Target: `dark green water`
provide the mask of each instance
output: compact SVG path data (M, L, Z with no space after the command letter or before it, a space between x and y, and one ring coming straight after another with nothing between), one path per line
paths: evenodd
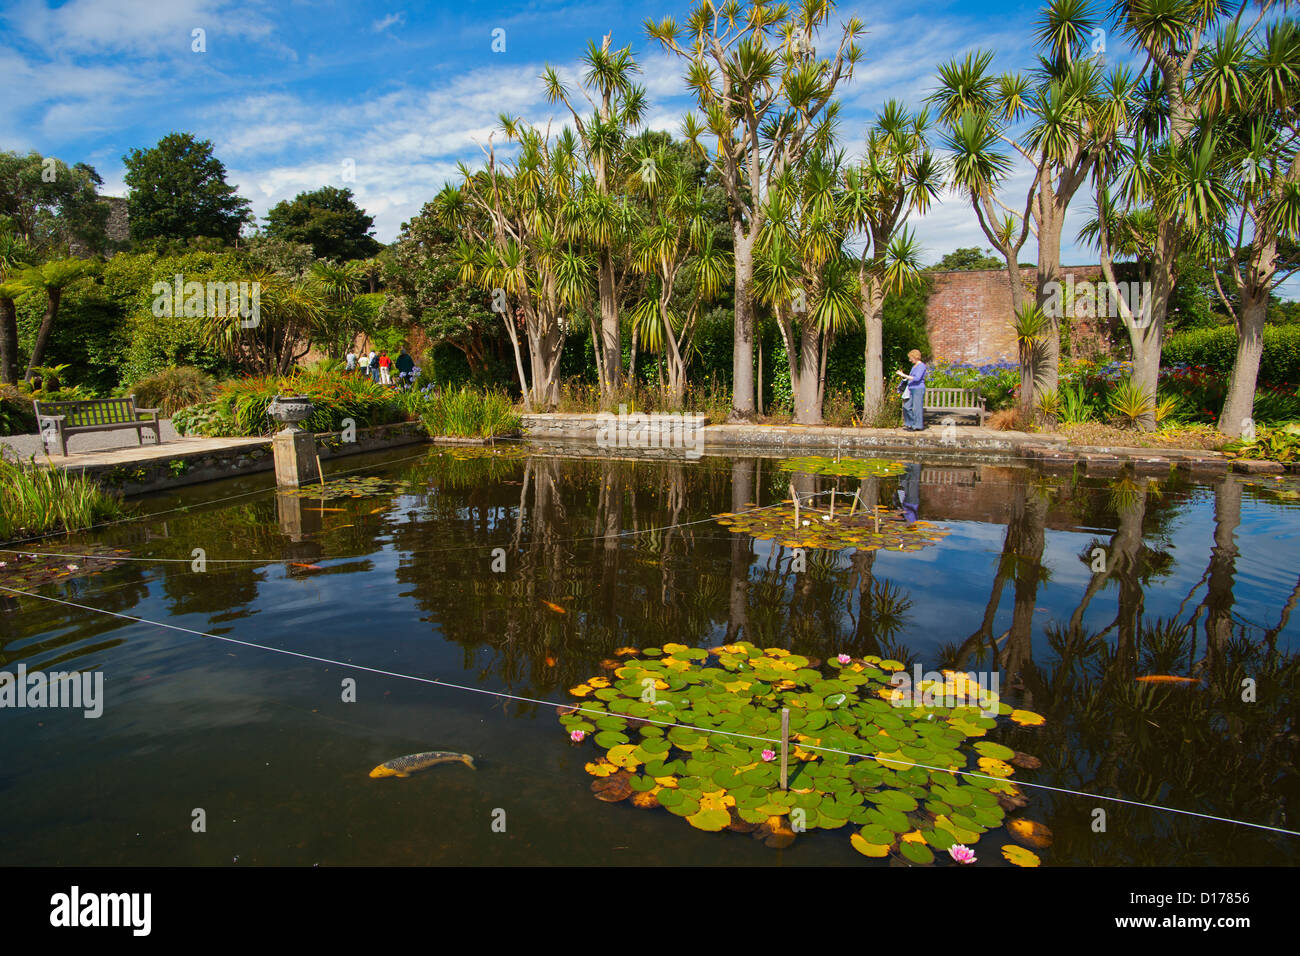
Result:
M909 474L921 517L951 531L922 552L810 551L805 572L791 571L791 551L726 531L710 515L780 500L790 479L772 459L722 458L669 462L537 456L507 461L460 460L447 450L410 450L339 462L339 469L411 483L406 492L322 502L278 498L266 477L210 484L137 502L151 517L31 547L80 555L95 547L123 549L131 560L38 586L39 593L85 607L0 596L0 669L93 669L104 673L104 716L86 720L78 710L0 709L0 864L888 864L856 854L845 830L811 832L780 852L739 833L703 834L667 812L595 801L582 768L595 749L570 745L551 708L320 663L109 616L108 611L352 664L558 703L618 648L678 642L705 647L740 638L824 658L843 652L998 674L1005 699L1046 716L1042 728L1002 723L990 736L1044 762L1014 779L1299 830L1296 710L1300 513L1293 483L1080 482L1015 468L922 463ZM1034 791L1026 815L1055 831L1047 865L1296 864L1300 838L1047 791ZM480 769L446 765L405 780L367 778L375 764L424 749L472 752ZM904 478L838 482L893 504ZM977 843L980 865L1001 865L1005 833L994 830ZM1157 686L1134 679L1145 674L1195 676L1197 683ZM802 493L827 489L835 479L802 477ZM1091 571L1096 547L1107 551L1108 574ZM191 830L194 809L206 811L206 833ZM346 677L356 678L356 702L342 701ZM1094 832L1095 807L1107 809L1105 832ZM491 570L496 547L505 549L506 571ZM196 548L207 553L207 571L192 570ZM1254 702L1241 700L1244 679L1256 686Z

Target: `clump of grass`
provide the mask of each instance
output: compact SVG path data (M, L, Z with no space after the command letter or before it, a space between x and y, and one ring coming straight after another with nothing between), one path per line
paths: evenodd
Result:
M216 394L217 386L213 378L198 368L191 366L176 366L163 369L136 381L127 392L133 394L138 407L158 408L161 416L169 418L182 409L210 400Z
M0 457L0 541L62 531L71 532L88 528L100 521L118 516L124 511L120 496L104 489L83 474Z
M465 386L455 390L430 390L414 403L414 410L420 417L429 435L433 437L443 436L473 438L488 438L516 432L521 428L521 420L508 395L503 392L490 390L482 391Z

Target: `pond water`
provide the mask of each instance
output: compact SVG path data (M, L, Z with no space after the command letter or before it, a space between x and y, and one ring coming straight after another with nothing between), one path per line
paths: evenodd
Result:
M211 483L136 502L142 514L94 532L30 545L78 566L55 580L0 580L63 603L0 592L0 668L102 672L103 716L89 720L73 709L0 708L0 864L885 864L855 852L845 830L813 830L779 851L739 833L701 833L668 812L594 800L584 765L596 751L571 744L551 705L573 703L566 690L594 675L619 648L679 643L703 649L742 639L822 659L873 654L914 665L997 675L1004 699L1047 718L1036 728L1001 719L987 737L1043 761L1014 780L1295 830L1300 559L1300 495L1288 481L1089 480L1003 466L914 461L900 478L792 477L801 497L837 488L948 532L919 550L793 549L720 526L712 516L780 503L793 481L776 458L706 457L697 461L629 460L506 446L507 454L429 447L338 461L333 475L382 480L355 484L351 498L277 496L268 476ZM1056 838L1041 854L1046 865L1292 864L1300 860L1300 837L1028 786L1026 817L1048 825ZM451 763L405 779L369 779L371 767L402 755L431 749L474 754L478 770ZM979 865L1007 865L997 850L1011 841L998 829L978 842ZM1175 683L1137 681L1152 674L1194 678ZM112 565L76 557L110 553Z

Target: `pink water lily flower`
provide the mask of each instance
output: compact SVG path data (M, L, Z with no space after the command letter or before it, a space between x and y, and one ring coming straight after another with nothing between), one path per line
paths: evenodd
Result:
M850 663L851 659L849 655L843 653L838 655L837 659L840 664L844 665Z
M962 844L956 844L949 848L949 854L958 864L973 864L976 860L976 855L972 849Z
M572 741L580 743L585 739L585 731L579 730L575 730L571 732L570 737Z
M761 756L764 761L772 761L775 757L775 752L769 749L762 750Z

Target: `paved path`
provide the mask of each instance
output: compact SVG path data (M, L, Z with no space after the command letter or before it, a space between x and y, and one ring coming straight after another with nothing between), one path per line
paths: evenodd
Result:
M124 429L106 432L71 435L68 439L69 456L46 455L39 434L0 437L0 446L11 458L15 453L24 460L34 455L38 463L47 463L61 467L79 467L133 463L243 446L266 444L270 439L266 437L240 438L186 438L179 435L168 420L163 420L160 429L162 443L154 444L151 434L146 436L144 445L138 445L135 431Z

